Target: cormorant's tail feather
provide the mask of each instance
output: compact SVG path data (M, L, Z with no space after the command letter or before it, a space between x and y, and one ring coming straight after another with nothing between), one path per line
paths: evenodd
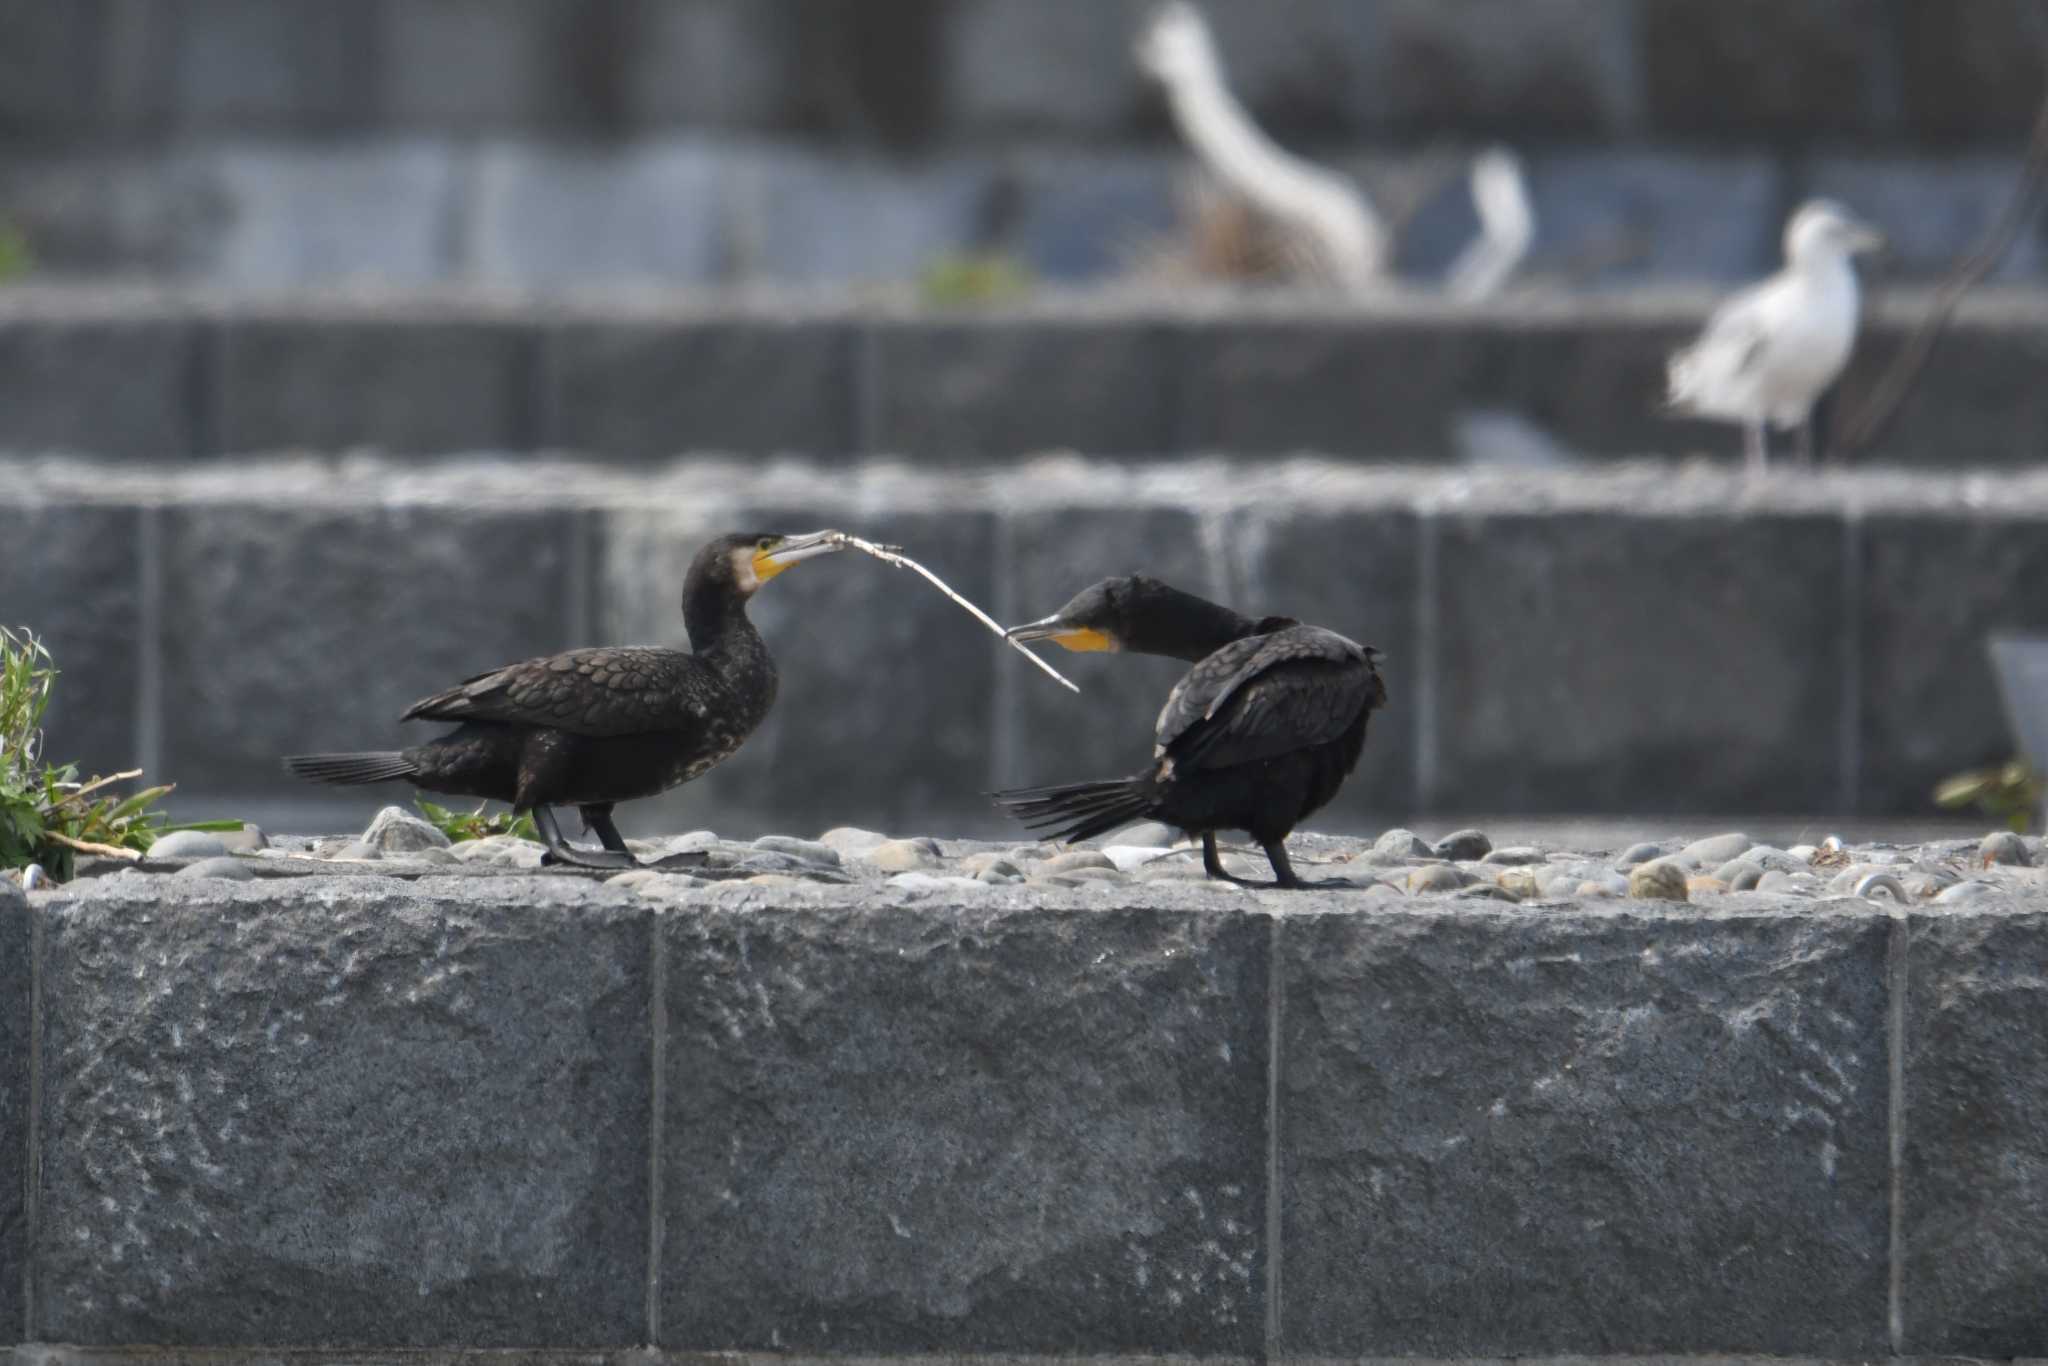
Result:
M1032 829L1051 829L1054 839L1073 841L1089 838L1143 820L1150 814L1149 783L1143 777L1009 790L991 794L992 798Z
M284 767L294 775L313 781L341 785L361 785L407 778L417 774L417 766L400 751L337 753L288 756L283 761Z

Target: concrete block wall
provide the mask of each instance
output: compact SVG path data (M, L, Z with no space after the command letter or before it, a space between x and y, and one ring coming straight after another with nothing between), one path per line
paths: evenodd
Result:
M0 1339L186 1360L193 1348L342 1354L520 1348L543 1360L638 1347L808 1355L1045 1354L1274 1358L2041 1356L2044 1346L2040 1096L2048 1084L2037 992L2048 920L2031 900L1893 913L1853 899L1771 908L1738 894L1722 909L1581 906L1360 909L1336 893L1230 907L1187 887L866 905L853 890L749 889L660 904L570 880L348 879L212 885L122 875L34 898L0 887L0 1032L0 1120Z
M251 296L211 291L30 288L0 294L0 449L164 461L281 450L378 448L405 458L475 451L549 451L646 461L693 450L802 455L833 463L874 456L906 457L933 468L984 467L1053 448L1139 460L1207 453L1253 458L1304 453L1375 460L1433 460L1491 454L1468 430L1473 418L1510 418L1549 458L1738 451L1740 435L1725 425L1676 420L1661 410L1667 354L1696 334L1713 300L1702 293L1648 293L1594 299L1541 293L1473 306L1402 294L1366 306L1152 293L1073 296L979 312L835 295L591 293L547 302L489 291ZM2048 393L2035 381L2048 350L2048 297L2020 290L1982 295L1962 308L1870 459L1942 468L2031 465L2048 449ZM1927 293L1907 290L1878 299L1840 390L1838 419L1858 410L1927 313Z
M393 746L418 730L394 722L409 701L484 668L577 644L681 640L677 600L688 556L713 533L835 525L901 544L1003 620L1038 617L1099 576L1148 570L1252 610L1287 611L1386 649L1393 704L1376 723L1358 774L1318 825L1359 831L1431 813L1926 816L1939 778L2012 752L1982 645L1993 630L2048 630L2048 602L2030 588L2048 574L2048 482L2040 475L1787 474L1754 484L1702 465L1646 464L1593 473L1445 473L1313 463L1120 466L1051 459L984 475L937 476L882 463L842 468L697 460L666 467L448 462L423 466L354 459L198 466L173 474L61 461L0 463L0 515L26 529L0 552L0 618L40 629L65 670L51 722L51 750L105 771L137 765L180 785L176 810L302 829L359 829L381 796L298 785L276 767L283 753ZM784 672L778 708L739 756L700 782L620 814L638 830L811 833L842 823L958 835L1009 830L980 794L995 787L1093 777L1142 765L1157 705L1179 673L1172 661L1064 656L1082 696L1058 691L917 579L850 556L779 579L752 608Z

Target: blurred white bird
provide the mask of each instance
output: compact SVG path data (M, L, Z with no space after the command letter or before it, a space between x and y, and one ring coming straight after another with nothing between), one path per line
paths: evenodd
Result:
M1223 184L1294 234L1318 274L1352 290L1368 288L1382 275L1388 250L1384 228L1363 195L1343 177L1283 150L1261 131L1229 89L1212 34L1202 14L1185 0L1169 0L1158 8L1135 46L1139 65L1166 88L1173 116L1184 138Z
M1753 471L1764 469L1769 454L1765 426L1800 429L1802 457L1812 460L1811 411L1817 399L1841 375L1853 347L1859 320L1859 288L1850 256L1883 247L1883 237L1832 201L1816 200L1803 205L1790 219L1783 238L1787 265L1779 273L1729 298L1710 318L1699 340L1672 355L1668 364L1668 402L1673 409L1697 416L1743 423L1747 466Z

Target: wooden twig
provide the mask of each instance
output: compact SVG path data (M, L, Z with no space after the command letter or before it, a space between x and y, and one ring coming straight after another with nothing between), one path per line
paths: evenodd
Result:
M1985 238L1940 285L1932 309L1850 422L1846 423L1839 450L1844 457L1869 446L1883 433L1924 370L1938 339L1966 293L2002 261L2023 228L2037 210L2044 184L2048 184L2048 97L2044 99L2033 126L2022 171L2010 198Z
M897 547L880 545L843 532L831 531L824 534L845 547L859 550L894 566L910 569L923 577L980 621L1006 643L1023 654L1039 668L1068 689L1078 694L1080 689L1022 643L1009 637L1002 626L965 597L954 590L929 569L901 553Z
M81 840L53 831L44 831L44 837L76 851L119 858L131 861L139 861L143 856L140 851Z
M100 788L118 782L140 777L144 771L139 768L98 778L74 788L61 799L59 804L75 801Z

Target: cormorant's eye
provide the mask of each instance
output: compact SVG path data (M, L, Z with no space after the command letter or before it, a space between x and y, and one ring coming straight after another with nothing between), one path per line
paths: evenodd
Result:
M757 544L757 549L764 552L772 549L774 542L774 538L770 537L762 537Z

